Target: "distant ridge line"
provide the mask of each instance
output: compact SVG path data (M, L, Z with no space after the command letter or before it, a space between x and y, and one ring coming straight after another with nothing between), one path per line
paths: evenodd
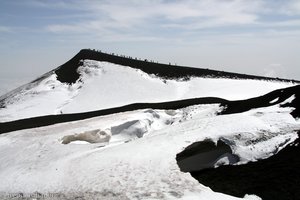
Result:
M110 54L99 51L88 49L83 49L78 53L71 59L64 64L55 69L54 71L57 75L57 79L62 82L70 84L74 83L78 80L80 76L77 71L77 68L81 65L80 61L87 59L98 61L104 61L120 65L127 66L137 69L139 69L146 73L150 74L154 74L162 78L169 79L180 79L187 80L192 77L209 77L220 78L243 79L270 80L275 81L291 82L296 83L300 83L300 81L294 80L251 75L229 72L200 68L196 68L184 66L180 66L168 64L157 63L146 60L148 59L142 60L136 59L132 57L128 57L120 56L116 54Z

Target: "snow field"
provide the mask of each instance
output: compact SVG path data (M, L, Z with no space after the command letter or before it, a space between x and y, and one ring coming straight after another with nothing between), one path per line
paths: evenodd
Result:
M110 197L122 199L190 199L238 199L230 196L214 192L199 183L187 173L180 172L175 158L177 153L181 152L184 148L197 141L202 141L208 138L216 141L221 138L228 141L233 151L241 157L241 164L260 158L269 157L289 143L296 139L296 130L300 130L300 123L289 115L291 109L274 106L266 108L255 109L242 113L226 115L215 115L221 109L217 104L193 106L173 111L157 110L140 110L116 114L33 129L23 130L0 135L0 193L12 192L35 193L33 192L63 194L69 197L83 194L96 195L104 199ZM78 134L97 129L111 131L112 127L117 127L108 142L102 143L90 143L78 144L74 143L62 144L62 138L67 135ZM146 124L143 135L128 134L127 130L140 129L142 123ZM249 194L243 199L260 199Z

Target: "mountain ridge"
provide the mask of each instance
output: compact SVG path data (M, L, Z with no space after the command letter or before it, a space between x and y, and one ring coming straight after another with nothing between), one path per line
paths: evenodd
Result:
M207 77L222 78L245 79L270 80L281 81L287 82L300 83L300 81L280 78L276 78L244 74L238 73L221 71L209 69L201 68L197 68L184 66L180 66L168 64L157 63L150 61L146 59L140 60L136 58L121 56L114 54L102 53L104 52L88 49L82 49L75 56L65 63L57 68L53 70L56 74L58 80L62 82L71 84L76 82L80 76L77 70L81 63L80 61L87 59L99 61L104 61L125 66L128 66L137 69L139 69L146 73L150 74L154 74L157 76L168 79L188 79L191 77Z
M284 79L270 78L211 70L169 65L139 60L90 50L82 50L68 62L4 96L0 97L0 182L0 199L6 199L7 192L25 195L35 192L42 195L53 192L59 195L57 199L70 199L83 198L88 195L87 199L99 198L104 199L143 199L151 197L158 199L238 199L225 194L252 199L251 194L259 195L264 198L272 193L271 199L298 199L298 195L289 196L284 193L295 194L299 189L297 184L286 184L283 191L281 185L285 181L299 182L299 158L291 166L289 161L296 157L300 146L284 149L289 143L299 138L300 124L300 84ZM195 168L198 163L213 167L207 177L209 181L216 177L230 180L230 168L224 166L238 164L233 166L237 181L244 177L243 183L236 182L241 186L246 186L252 179L254 188L251 192L240 186L236 194L237 187L230 183L224 185L223 180L212 183L200 180L204 176L196 176L203 168ZM285 153L274 161L281 165L278 170L266 177L263 169L273 169L273 160L278 152ZM204 148L196 144L207 139L212 143ZM282 178L276 187L270 187L269 181ZM183 162L174 158L185 149L189 151L182 156ZM256 175L260 171L263 184L256 184ZM225 144L214 150L214 144L222 140ZM226 171L220 176L215 174L215 169ZM280 169L285 170L290 178L286 180ZM259 162L265 160L257 167L253 167L251 162ZM296 173L290 174L291 167ZM272 195L282 190L280 195Z

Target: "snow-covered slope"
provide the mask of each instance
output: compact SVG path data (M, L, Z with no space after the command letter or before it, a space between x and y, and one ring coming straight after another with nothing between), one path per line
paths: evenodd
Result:
M62 199L81 197L88 199L155 199L239 199L211 191L212 190L200 184L187 173L181 172L176 162L176 154L184 150L184 148L195 142L209 138L216 141L220 138L230 141L233 152L241 158L240 163L245 163L270 156L297 138L296 130L300 130L300 121L293 118L290 114L292 108L283 108L276 105L266 108L261 108L242 113L227 115L215 115L221 109L218 104L194 106L176 110L157 110L147 109L116 114L68 123L33 129L23 130L0 135L0 191L3 197L8 193L17 193L21 192L25 195L37 192L43 194L51 193ZM101 130L99 137L95 137L93 130ZM244 199L259 199L253 196L248 196ZM74 137L72 142L66 142L70 137ZM76 138L76 134L81 136ZM98 139L102 137L102 142ZM256 141L251 143L247 141Z
M2 103L2 108L0 108L0 122L10 121L19 119L52 114L85 112L120 106L140 102L159 102L201 97L220 97L229 100L235 100L248 98L262 95L273 90L294 85L290 82L259 80L198 77L193 77L188 80L172 79L164 79L154 75L150 75L140 70L125 66L104 62L89 60L83 60L82 65L77 70L80 76L76 83L72 84L63 83L57 80L57 75L53 72L48 73L39 79L5 95L0 98L0 103Z
M272 198L263 192L269 180L250 192L247 188L237 192L227 181L233 196L226 195L227 190L223 188L221 181L212 186L210 181L215 169L226 170L229 164L236 168L272 159L281 152L299 152L299 146L290 147L293 142L299 140L300 126L300 86L296 86L297 81L291 81L203 69L171 66L111 55L89 50L83 50L65 64L33 81L0 97L0 199L127 199L187 199L214 200L261 199L253 194L259 194L266 199L285 199L283 193ZM289 198L299 190L297 184L287 184L285 179L273 189L283 188ZM204 186L201 181L201 175L209 167L211 171L207 178L209 184ZM289 162L280 162L280 168L288 169ZM297 170L292 178L294 182L299 181L299 173ZM300 161L295 157L293 166L298 169ZM247 177L242 172L236 179ZM208 187L217 188L217 193ZM276 178L276 172L271 175Z

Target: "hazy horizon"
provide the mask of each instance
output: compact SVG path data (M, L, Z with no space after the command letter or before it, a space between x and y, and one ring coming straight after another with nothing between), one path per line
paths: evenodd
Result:
M25 1L17 0L2 0L0 4L0 47L1 73L0 80L18 80L35 78L57 67L72 58L80 49L87 48L96 49L136 57L145 58L164 63L172 62L178 65L207 68L242 73L300 80L300 71L298 55L300 51L300 0L279 1L261 0L246 1L236 0L189 0L185 1L153 0L140 1L132 0L123 1L119 0L113 1L74 0L70 1L60 0L51 1L41 0L29 0Z

